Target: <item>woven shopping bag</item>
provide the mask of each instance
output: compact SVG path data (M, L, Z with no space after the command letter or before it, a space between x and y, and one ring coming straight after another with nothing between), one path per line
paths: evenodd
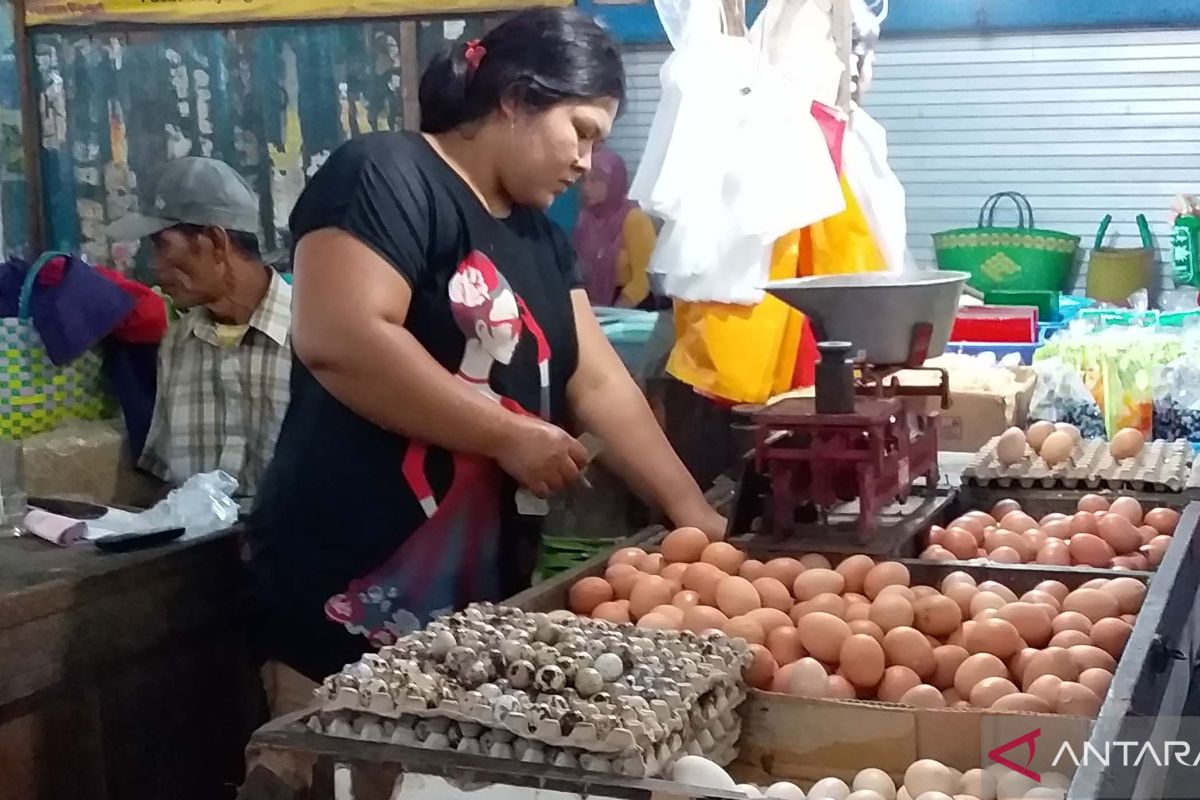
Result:
M954 229L933 234L938 269L970 273L970 286L985 292L995 290L1020 290L1065 291L1073 270L1081 237L1057 231L1035 227L1033 210L1027 198L1017 192L1001 192L990 196L981 208L976 227ZM1018 227L998 227L993 224L997 203L1005 198L1013 200L1018 207Z
M38 273L52 258L69 257L66 253L50 252L42 255L27 271L21 289L17 317L0 317L0 438L19 439L51 430L66 420L101 420L113 415L115 408L104 379L102 357L92 349L68 364L55 366L30 318L30 302Z

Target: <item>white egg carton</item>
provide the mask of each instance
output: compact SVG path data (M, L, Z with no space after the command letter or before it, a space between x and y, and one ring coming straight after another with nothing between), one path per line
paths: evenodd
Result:
M392 718L347 709L339 711L324 711L311 715L304 723L309 730L324 735L509 760L639 778L667 775L675 761L686 755L702 756L722 766L732 763L736 758L742 723L739 715L732 709L712 720L691 739L675 736L648 750L640 747L618 754L597 753L573 747L547 746L543 743L518 737L502 729L490 729L470 723L453 723L446 720L424 720L411 715Z
M387 720L416 718L441 727L452 723L496 731L545 745L623 756L654 751L669 741L689 742L719 718L734 712L747 696L741 673L750 657L744 642L719 636L699 637L689 633L650 631L578 617L568 612L536 614L495 606L473 606L359 660L328 679L315 691L323 712L347 711ZM603 682L597 669L605 658L613 669ZM581 694L582 678L591 671L593 686ZM537 667L537 684L531 686L529 670ZM543 681L543 674L557 673L558 682Z
M1176 493L1200 486L1200 462L1195 462L1191 445L1184 441L1170 442L1159 440L1148 443L1138 456L1118 461L1110 453L1107 441L1100 439L1086 440L1076 446L1071 457L1064 463L1051 467L1027 445L1024 462L1005 466L999 460L996 453L999 437L994 437L974 457L962 474L963 485L987 488L1053 488Z

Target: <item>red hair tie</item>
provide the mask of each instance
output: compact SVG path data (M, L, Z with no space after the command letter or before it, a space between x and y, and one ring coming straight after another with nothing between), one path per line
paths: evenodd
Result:
M487 49L481 43L479 39L474 39L467 42L465 50L465 59L468 65L470 72L473 73L478 69L481 62L487 53Z

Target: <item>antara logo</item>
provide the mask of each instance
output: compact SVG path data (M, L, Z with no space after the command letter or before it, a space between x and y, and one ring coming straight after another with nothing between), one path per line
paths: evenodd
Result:
M1036 753L1036 740L1041 734L1042 729L1038 728L999 746L989 751L987 755L992 761L1034 781L1040 783L1041 775L1030 768ZM1014 762L1004 756L1004 754L1026 745L1029 747L1028 756L1023 765Z

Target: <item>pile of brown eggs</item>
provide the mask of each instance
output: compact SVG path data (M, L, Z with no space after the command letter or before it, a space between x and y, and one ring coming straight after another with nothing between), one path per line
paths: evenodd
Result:
M876 562L864 555L849 556L835 566L820 554L759 562L726 543L711 543L696 529L681 529L668 534L658 554L631 547L615 552L603 577L587 577L570 588L569 604L575 613L652 629L718 630L749 642L755 655L745 677L755 688L810 697L873 699L922 707L969 707L1091 715L1097 713L1145 595L1146 586L1136 578L1096 579L1073 591L1058 581L1046 581L1019 597L1006 586L958 571L947 576L939 587L912 585L908 569L900 562Z
M1082 566L1143 571L1157 568L1162 561L1180 519L1180 513L1170 508L1155 508L1144 513L1141 503L1132 497L1120 497L1112 501L1098 495L1088 495L1079 500L1076 514L1051 513L1038 520L1025 513L1016 500L1003 500L988 513L977 511L967 513L944 528L937 526L931 529L928 547L920 555L925 560L968 560L980 558L997 563L1012 564L1031 563L1062 566Z

